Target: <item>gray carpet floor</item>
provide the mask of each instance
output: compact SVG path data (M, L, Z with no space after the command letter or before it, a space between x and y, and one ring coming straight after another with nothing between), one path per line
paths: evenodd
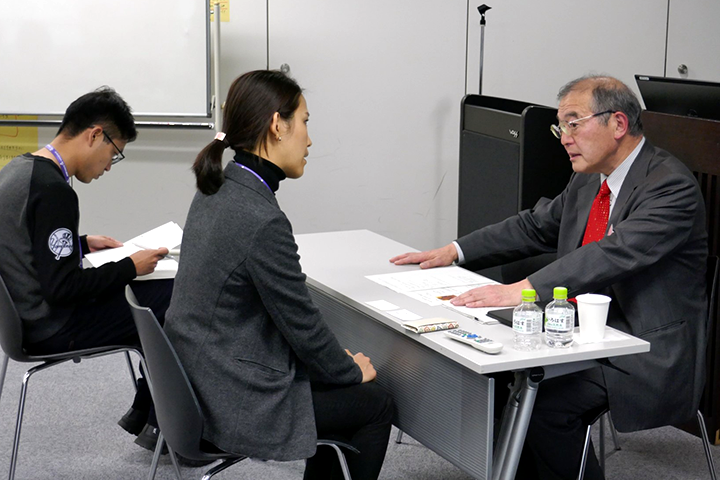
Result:
M135 445L132 437L115 424L132 402L133 390L124 359L120 354L76 363L67 363L36 374L30 379L21 440L16 478L20 480L103 479L141 479L147 476L152 454ZM644 432L620 434L621 450L607 458L607 479L668 479L689 480L710 478L700 440L674 428L668 427ZM464 480L472 478L406 435L400 445L393 442L397 431L393 429L381 480ZM11 362L0 401L0 478L8 473L21 378L29 365ZM213 478L219 479L302 479L304 462L274 462L244 461ZM174 479L169 459L163 456L156 479ZM199 479L207 468L183 468L183 478ZM720 447L713 447L713 455L720 460Z

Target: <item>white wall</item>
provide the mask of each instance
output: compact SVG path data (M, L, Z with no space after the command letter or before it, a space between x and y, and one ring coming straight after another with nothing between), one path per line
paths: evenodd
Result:
M421 8L412 0L345 2L273 0L270 5L270 68L288 64L292 74L305 89L311 116L309 128L313 140L305 176L299 181L284 181L277 196L298 233L366 228L419 248L427 248L453 240L456 234L460 102L464 93L465 1L427 2Z
M128 239L171 220L183 225L195 191L194 178L190 168L198 152L213 139L215 132L210 130L141 129L137 140L125 148L126 159L112 168L110 172L88 185L75 181L74 186L80 198L81 232L93 234L108 234L120 240ZM234 0L231 4L231 21L221 25L221 102L234 78L249 70L266 68L267 60L266 0ZM51 139L55 132L49 129L41 129L41 145Z
M720 3L716 0L671 0L668 34L667 77L696 79L709 81L720 82L720 62L717 58L720 54L720 29L718 25L720 18ZM681 64L686 65L688 69L687 74L680 74L677 67Z
M420 7L410 0L345 2L270 0L270 69L288 63L294 76L305 89L311 113L310 131L313 141L305 177L283 183L277 197L298 233L367 228L422 249L450 241L456 236L459 103L464 94L466 1L456 0ZM141 130L138 140L126 148L127 159L95 183L76 186L81 199L81 227L85 232L110 234L124 240L172 218L182 225L194 191L190 166L196 154L215 135L209 131ZM222 96L237 75L267 66L265 0L232 1L229 22L221 24Z
M290 64L291 73L305 89L311 113L310 133L314 142L304 178L282 183L278 198L298 233L367 228L421 249L445 244L456 236L459 106L467 84L469 93L476 92L479 39L477 4L460 0L416 3L409 0L346 2L270 0L268 13L266 0L233 0L230 4L230 22L222 23L222 97L233 79L250 69L266 68L269 17L269 68ZM491 3L485 36L484 94L555 106L556 90L569 79L594 71L616 75L634 87L633 73L663 75L668 0L543 0L505 0ZM189 168L196 154L215 134L210 131L141 130L137 141L126 148L127 159L95 183L77 186L81 201L83 232L110 234L124 240L171 219L183 224L195 188ZM720 36L713 26L702 23L685 39L697 51L705 39ZM692 0L692 16L704 15L705 7ZM671 32L676 37L687 28L687 21ZM50 129L40 129L45 141L53 136ZM671 0L672 10L685 0Z
M506 0L490 4L492 8L486 14L483 80L483 94L552 106L558 105L555 98L560 87L570 80L589 73L600 73L616 76L637 91L633 75L637 73L649 75L663 75L667 13L667 0L604 0L598 1L576 0ZM476 93L478 87L480 38L479 15L476 4L470 2L468 14L470 28L468 38L468 80L469 92Z

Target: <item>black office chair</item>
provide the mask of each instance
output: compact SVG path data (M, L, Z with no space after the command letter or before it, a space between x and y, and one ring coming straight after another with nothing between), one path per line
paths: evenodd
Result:
M77 364L83 359L98 357L121 352L125 353L135 387L137 388L136 380L129 353L134 352L142 358L140 353L134 346L109 346L78 350L63 353L46 355L29 355L22 348L23 341L22 322L4 282L0 276L0 346L5 355L0 370L0 393L2 392L2 388L9 358L19 362L41 362L41 364L31 368L25 373L22 382L22 387L17 416L14 440L8 480L13 480L16 468L25 401L29 379L33 374L51 367L71 360Z
M718 290L720 286L720 260L717 256L709 255L707 262L706 281L707 281L708 315L706 322L707 339L709 339L717 312L718 304ZM601 409L595 412L588 412L588 424L583 454L578 479L583 480L589 447L592 424L598 421L602 422L602 417L607 416L609 425L615 444L615 451L620 449L617 440L617 434L610 418L610 412L606 409ZM696 414L707 463L711 479L716 480L717 478L708 435L703 414L699 409ZM604 435L601 427L599 440L600 456L599 460L604 472Z
M140 306L130 286L126 286L126 298L131 308L145 356L145 370L153 399L160 431L148 479L154 479L160 454L166 444L178 480L182 480L175 454L196 461L209 461L220 460L223 461L206 472L201 480L208 480L214 475L243 460L248 457L242 455L220 451L202 440L204 420L197 398L177 355L151 309ZM340 441L319 439L317 445L333 448L337 454L345 479L352 480L342 448L355 453L359 453L357 449Z

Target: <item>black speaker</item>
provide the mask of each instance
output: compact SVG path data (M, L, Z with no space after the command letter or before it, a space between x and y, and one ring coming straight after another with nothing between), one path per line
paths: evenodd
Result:
M541 197L553 198L564 189L573 170L567 155L559 140L551 133L550 126L557 121L557 109L513 100L480 95L468 95L462 100L459 179L458 236L463 236L475 230L501 221L525 209L532 208ZM499 266L478 271L472 263L464 266L506 284L526 277L524 265L532 265L532 271L552 260L554 256L541 256L546 258L506 267L502 275Z

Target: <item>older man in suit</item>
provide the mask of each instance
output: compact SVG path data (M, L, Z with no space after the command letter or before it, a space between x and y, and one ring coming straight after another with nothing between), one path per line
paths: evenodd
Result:
M539 390L517 478L576 478L584 436L583 413L608 404L619 431L630 431L656 427L690 419L696 411L703 388L706 304L705 271L707 252L704 203L698 186L690 171L672 155L651 145L642 135L639 101L626 85L612 77L588 76L569 82L559 92L558 124L551 127L567 151L574 173L564 191L552 200L542 199L536 206L502 222L478 230L440 249L404 254L390 260L396 264L419 263L422 269L476 260L481 266L492 266L547 252L557 252L557 260L515 284L479 287L457 297L453 303L471 307L512 306L521 303L521 289L534 288L542 301L551 299L553 286L566 286L570 296L591 292L605 293L612 298L608 322L613 327L651 342L651 352L612 360L623 371L604 367L543 382ZM585 478L604 478L594 456L589 463Z

